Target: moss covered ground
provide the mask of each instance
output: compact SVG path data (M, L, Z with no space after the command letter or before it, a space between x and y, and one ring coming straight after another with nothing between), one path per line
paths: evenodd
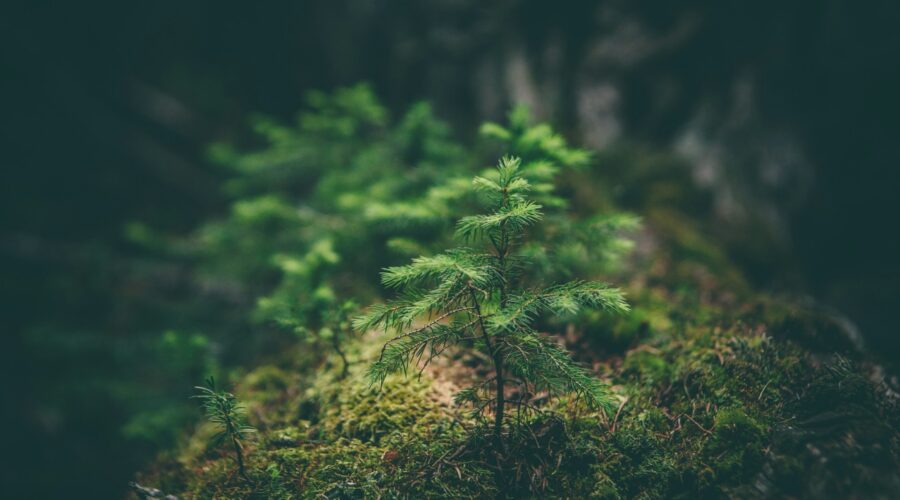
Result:
M198 425L177 449L164 453L135 480L182 498L476 498L493 497L630 498L812 497L817 498L888 498L900 491L900 438L896 394L883 380L883 374L860 353L839 323L820 311L752 290L718 250L696 228L663 213L648 216L633 259L621 274L634 309L630 315L616 318L588 314L564 328L569 350L608 384L620 404L614 413L591 411L565 399L511 418L502 459L490 455L487 426L451 404L450 395L458 380L484 368L482 360L458 354L419 375L389 377L383 387L370 387L361 374L379 346L369 335L346 347L352 363L348 377L342 377L338 357L315 357L303 346L234 379L234 392L247 405L249 422L260 431L246 449L249 483L237 475L233 457L224 449L208 447L209 424Z

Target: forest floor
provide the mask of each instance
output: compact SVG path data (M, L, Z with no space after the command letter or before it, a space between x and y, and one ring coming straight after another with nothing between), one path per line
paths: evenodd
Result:
M900 421L896 392L885 382L881 368L867 361L839 320L819 309L753 291L726 258L692 226L669 216L650 214L637 241L637 253L620 277L634 310L624 317L589 316L565 327L567 349L606 383L619 404L613 414L589 409L574 400L546 401L534 394L535 411L512 412L500 459L491 453L488 426L452 401L452 394L488 369L486 361L463 351L445 357L418 374L389 377L382 387L371 387L362 375L381 344L367 339L347 346L351 363L349 376L342 378L338 356L316 356L304 345L240 376L233 391L247 407L249 422L260 431L245 449L249 482L239 476L230 450L207 446L213 427L200 423L177 449L166 451L135 482L182 498L370 498L479 497L654 498L743 497L888 498L900 490Z

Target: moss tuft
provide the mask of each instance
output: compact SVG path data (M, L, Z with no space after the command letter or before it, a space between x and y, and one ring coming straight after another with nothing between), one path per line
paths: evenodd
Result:
M715 482L726 485L735 484L749 479L758 472L762 461L764 447L765 429L758 421L748 415L739 407L720 409L715 417L713 434L704 442L703 453L704 461L709 465L715 476Z
M657 352L645 349L631 350L627 355L623 364L622 371L624 375L633 377L641 383L650 386L659 386L669 383L673 374L673 367Z

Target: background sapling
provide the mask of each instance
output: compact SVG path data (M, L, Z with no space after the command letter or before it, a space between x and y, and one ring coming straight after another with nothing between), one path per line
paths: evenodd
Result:
M216 389L214 377L210 377L206 382L206 386L196 386L195 389L200 393L192 397L200 400L209 421L214 423L219 429L210 442L213 446L217 446L226 441L230 442L233 449L238 466L239 473L244 480L251 482L245 470L243 451L243 442L247 439L249 434L256 432L254 428L247 425L245 418L245 410L233 394Z

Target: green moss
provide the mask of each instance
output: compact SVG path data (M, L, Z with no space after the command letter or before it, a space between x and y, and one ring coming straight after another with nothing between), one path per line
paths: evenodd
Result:
M243 384L250 391L255 394L264 393L275 393L282 392L286 390L295 383L292 376L280 368L270 365L264 365L251 372L244 378Z
M419 378L389 377L382 388L372 387L360 377L362 366L355 366L347 380L339 380L333 370L318 373L315 383L300 396L297 389L301 383L297 375L272 366L263 366L247 374L237 383L242 400L246 402L250 416L261 415L254 424L259 426L259 438L246 446L247 470L252 482L248 483L234 474L234 465L226 452L206 446L214 430L205 424L198 427L177 458L162 458L153 472L140 478L166 487L165 491L192 498L365 498L408 498L477 497L493 488L493 474L479 457L444 463L439 460L466 443L469 437L434 395L430 378L426 374ZM312 413L309 420L299 418L303 408Z
M656 386L667 384L670 380L672 376L673 370L672 366L659 353L644 349L639 350L633 350L628 353L622 367L622 371L624 375L636 378L641 384L645 384L649 386Z
M651 407L639 413L635 416L636 422L644 429L648 430L655 433L661 433L669 431L669 420L659 408Z
M673 455L669 452L661 439L655 434L639 427L617 430L610 438L601 452L601 460L593 477L597 484L603 485L600 492L606 494L605 498L664 498L670 496L678 482L679 472Z
M715 417L713 433L704 443L703 452L704 459L716 476L709 481L728 485L747 480L757 473L763 456L765 429L758 421L748 415L740 408L725 408L719 410Z
M623 498L621 493L612 479L602 472L596 472L593 477L594 486L590 493L590 497L601 500L619 500Z
M340 385L327 379L318 394L318 403L321 411L318 424L322 437L327 439L346 438L379 444L384 437L401 438L418 435L427 435L438 426L449 420L449 416L429 395L430 381L425 375L421 378L406 378L398 375L388 378L383 387L373 386L358 377Z
M873 383L866 367L828 353L836 346L809 349L803 332L822 331L812 310L799 322L796 310L766 297L743 299L722 292L700 261L700 250L690 267L670 266L664 258L648 265L650 277L636 285L630 296L637 305L634 317L612 321L584 319L575 328L586 333L584 356L626 401L615 415L591 413L575 401L563 401L540 414L525 416L507 431L505 492L516 497L590 498L716 498L766 495L803 497L833 493L842 496L877 496L899 483L900 413L881 385ZM493 454L489 453L490 432L473 420L453 414L444 391L437 391L432 370L418 377L389 377L380 391L363 380L364 361L353 363L347 379L337 378L338 364L326 361L311 368L308 361L297 362L297 370L262 366L238 380L234 390L247 405L252 424L260 429L259 439L247 447L248 468L254 484L246 484L236 477L231 456L206 446L211 430L199 425L178 452L166 454L140 479L171 493L193 498L478 498L497 494ZM354 359L373 359L378 342L362 339L346 347Z
M622 353L639 343L671 329L672 323L664 302L655 304L641 305L634 307L628 315L611 315L601 311L590 310L584 313L579 320L585 336L593 348L600 352ZM649 295L643 299L653 299Z

